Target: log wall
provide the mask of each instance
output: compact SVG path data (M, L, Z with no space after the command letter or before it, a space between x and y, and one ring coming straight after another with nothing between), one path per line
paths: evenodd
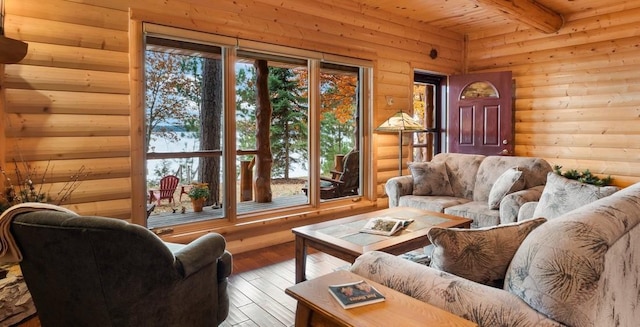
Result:
M545 34L520 26L513 30L486 30L468 35L466 70L472 72L512 70L515 81L515 143L515 151L517 156L539 156L566 169L590 170L595 173L612 176L616 185L625 186L640 181L640 73L640 26L637 21L640 14L640 1L634 0L614 5L606 9L595 10L565 17L565 23L558 33Z
M639 28L640 1L634 0L610 7L565 17L565 26L557 33L547 35L521 25L510 30L485 30L469 34L465 46L462 36L439 30L399 17L370 10L364 15L358 6L347 1L319 0L295 1L263 0L173 1L141 0L6 0L5 35L30 43L27 56L21 63L2 67L1 110L3 120L0 129L1 161L4 167L14 159L25 160L38 167L51 166L51 191L61 189L67 176L84 167L88 175L68 204L71 208L85 214L94 214L129 219L132 205L132 188L132 154L131 131L130 15L138 12L155 22L206 32L346 56L374 60L374 127L396 111L410 108L412 71L418 69L449 75L454 73L511 70L516 81L516 155L542 157L567 169L586 169L615 178L616 184L623 186L640 181L640 86ZM392 134L374 134L374 151L377 195L383 196L382 184L390 177L397 175L397 136ZM427 55L434 46L440 55L434 61ZM387 106L386 95L394 98L394 106Z
M19 64L5 65L2 86L5 99L3 117L5 136L3 154L5 158L3 165L15 179L13 161L29 163L36 174L35 182L40 183L44 178L48 184L42 189L55 199L74 174L81 171L83 180L65 205L80 213L128 219L131 214L130 142L129 103L128 20L126 11L100 6L64 1L6 0L5 35L28 42L29 46L27 55Z
M51 165L52 193L64 186L65 178L83 167L88 175L67 203L71 209L84 214L100 215L127 219L131 218L132 192L145 192L132 187L132 154L141 151L131 142L132 121L130 58L137 58L130 50L130 15L137 15L155 23L269 43L370 60L374 60L374 126L378 125L394 112L411 108L410 97L413 69L433 71L444 75L461 72L464 37L457 34L438 30L402 17L370 11L365 15L358 6L347 1L319 0L293 1L267 0L179 0L175 1L141 0L6 0L5 36L29 42L27 57L19 64L5 65L1 89L5 100L2 110L4 132L2 157L5 166L14 159L27 161L40 168ZM376 188L379 197L383 195L382 185L388 177L397 174L397 137L393 135L374 135L374 158L381 158L373 165L377 172ZM428 55L433 46L439 51L439 57L433 61ZM395 106L387 106L385 98L388 94L394 97Z

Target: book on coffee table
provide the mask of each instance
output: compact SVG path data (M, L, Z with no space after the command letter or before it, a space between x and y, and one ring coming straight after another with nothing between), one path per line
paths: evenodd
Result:
M414 220L412 219L401 219L389 217L377 217L369 219L360 231L362 232L389 236L394 234L398 231L407 226Z
M347 309L384 301L385 297L372 286L365 281L360 281L336 285L328 285L329 293L340 303L343 308Z

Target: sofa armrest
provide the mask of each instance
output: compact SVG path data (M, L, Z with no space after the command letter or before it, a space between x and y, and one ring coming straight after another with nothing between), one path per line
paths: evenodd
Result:
M216 233L209 233L198 238L177 251L174 254L178 263L181 268L184 277L187 277L203 268L204 267L211 264L217 264L219 259L225 251L226 245L225 239L220 235Z
M539 185L531 188L508 194L502 200L500 204L500 224L510 223L518 221L518 213L522 205L528 202L538 201L544 188L544 185Z
M386 182L385 187L385 191L389 198L389 207L397 207L399 202L399 198L405 195L409 195L413 193L413 177L408 175L406 176L400 176L391 178Z
M528 202L523 204L520 208L517 217L518 221L521 221L533 218L534 213L535 209L539 202L535 201L536 202Z
M359 275L377 282L412 297L440 308L483 326L561 326L533 309L518 297L506 291L481 284L392 255L377 251L373 251L364 254L357 258L350 270Z

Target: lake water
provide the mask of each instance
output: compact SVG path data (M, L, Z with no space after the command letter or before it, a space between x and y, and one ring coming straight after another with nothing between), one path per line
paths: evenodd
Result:
M160 178L165 175L171 174L180 176L182 180L188 179L188 176L195 176L197 179L198 163L198 158L191 159L177 159L147 160L147 182L153 184L157 184ZM196 151L199 147L197 138L184 137L178 142L170 142L164 139L157 138L156 140L152 140L150 148L153 152L157 152L161 153L166 152L191 151ZM307 170L298 165L293 167L290 173L290 178L307 178ZM238 160L236 164L239 170L240 161ZM182 170L180 170L182 165Z

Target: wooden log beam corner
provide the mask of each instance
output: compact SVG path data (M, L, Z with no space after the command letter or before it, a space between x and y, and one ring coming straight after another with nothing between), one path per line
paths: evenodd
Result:
M17 40L8 38L0 34L0 64L8 64L17 63L22 60L25 56L27 52L28 44L24 42Z
M509 17L515 20L519 21L545 33L549 34L557 32L563 26L564 20L562 15L540 4L533 0L475 0L481 5L485 5L496 9L504 13Z

